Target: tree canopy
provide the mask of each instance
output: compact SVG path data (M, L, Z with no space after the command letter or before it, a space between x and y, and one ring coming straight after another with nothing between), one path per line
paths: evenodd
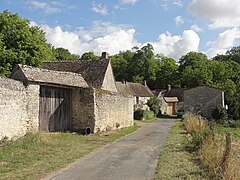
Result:
M16 64L25 64L33 66L39 66L44 59L50 61L55 59L54 54L51 47L46 41L43 31L39 27L35 26L30 26L30 21L26 19L21 18L18 14L13 14L7 11L3 11L0 15L0 75L8 75L12 70Z

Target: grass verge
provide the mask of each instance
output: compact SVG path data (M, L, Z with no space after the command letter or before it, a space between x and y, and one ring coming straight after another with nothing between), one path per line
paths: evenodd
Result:
M149 119L143 120L135 120L135 122L138 122L149 123L153 122L161 118L156 117L154 117Z
M204 170L200 164L199 161L198 157L194 154L188 151L188 148L187 148L190 138L187 134L183 129L183 124L184 123L179 120L178 120L171 129L170 134L167 140L163 151L161 152L158 164L156 170L155 179L167 180L178 179L208 179L207 174L205 174Z
M131 127L126 128L106 134L92 135L86 136L78 135L74 135L70 133L29 133L24 137L15 142L2 147L0 147L0 179L38 179L45 176L46 174L58 169L64 167L68 164L82 157L88 153L106 144L122 137L137 130L140 126L136 125Z

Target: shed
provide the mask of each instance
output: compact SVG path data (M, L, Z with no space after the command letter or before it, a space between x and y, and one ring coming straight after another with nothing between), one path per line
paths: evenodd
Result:
M73 100L72 95L73 91L72 90L76 88L84 88L88 87L87 83L80 74L65 72L54 71L50 70L37 68L29 66L23 65L17 65L11 74L11 78L17 80L22 81L26 86L33 85L40 86L39 91L39 130L54 132L55 131L63 131L72 130L72 108Z

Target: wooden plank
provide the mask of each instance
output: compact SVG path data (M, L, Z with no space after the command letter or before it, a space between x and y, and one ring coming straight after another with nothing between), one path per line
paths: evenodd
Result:
M40 113L39 111L40 120L39 129L44 131L48 131L52 132L57 131L64 131L71 130L72 126L72 93L70 89L54 88L53 87L41 86L40 89Z

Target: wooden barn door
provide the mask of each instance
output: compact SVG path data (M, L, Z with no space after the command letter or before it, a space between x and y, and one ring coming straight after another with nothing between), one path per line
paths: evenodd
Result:
M53 132L60 131L64 131L71 130L72 119L71 98L71 90L68 89L54 88L46 86L41 86L40 89L40 94L39 123L39 129L45 131Z

